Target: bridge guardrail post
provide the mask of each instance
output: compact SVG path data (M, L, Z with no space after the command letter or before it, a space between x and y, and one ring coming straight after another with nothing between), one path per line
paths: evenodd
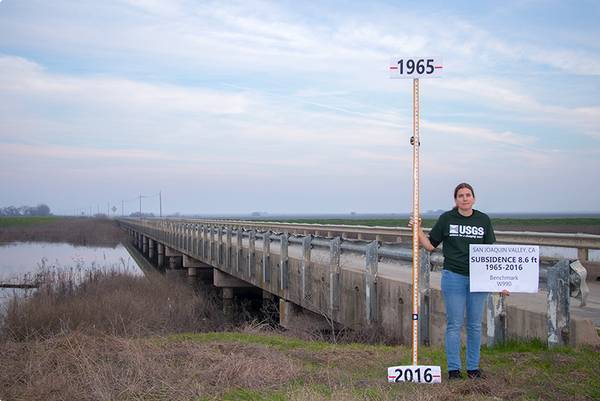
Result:
M230 271L232 270L231 259L231 249L232 241L231 243L232 237L232 230L231 226L228 225L226 228L226 255L225 259L226 268Z
M174 248L178 248L179 240L179 225L178 223L174 223L174 231L173 246Z
M271 255L270 249L271 237L271 231L267 230L264 234L263 241L263 252L262 275L262 281L265 283L270 283L271 279L271 267L270 263Z
M329 310L331 319L333 320L335 315L339 312L340 306L340 276L341 270L340 266L341 244L341 237L334 237L330 242L329 280Z
M553 347L561 345L568 345L569 341L570 321L570 313L569 309L570 305L569 272L570 265L569 260L565 260L560 261L548 269L547 276L547 281L548 293L547 297L548 303L548 346Z
M186 241L187 243L186 233L187 227L186 229L187 224L186 223L182 223L181 225L180 236L181 238L180 243L180 247L185 253L186 249Z
M280 241L280 264L279 268L280 272L280 287L281 291L285 292L289 287L289 260L288 253L289 233L285 232L281 234Z
M487 299L486 317L487 327L487 346L492 347L496 345L501 345L505 343L507 338L507 329L506 312L505 299L503 295L499 293L490 293Z
M172 241L171 246L172 248L176 248L177 247L178 231L177 233L178 227L179 226L175 223L173 223L172 230Z
M378 306L377 301L378 296L377 291L378 258L378 249L379 245L378 241L373 241L366 246L366 268L364 278L365 276L365 292L366 314L366 319L369 324L378 321L378 315L377 310Z
M191 249L191 224L186 224L184 230L184 250L190 253Z
M170 241L169 246L173 248L177 247L176 246L176 225L175 223L171 223L170 232Z
M178 237L177 246L179 249L183 248L183 224L181 223L179 224L178 225Z
M201 242L200 235L200 225L195 223L194 228L194 254L199 256L197 257L201 257L201 253L200 246Z
M248 278L256 278L255 253L255 246L256 230L253 228L250 232L249 239L248 266Z
M203 237L202 244L202 256L205 262L208 262L208 227L205 223L202 228Z
M238 225L236 232L236 270L240 275L242 271L242 234L243 229L239 226Z
M420 334L420 343L429 346L430 344L430 275L431 269L430 252L423 251L419 255L420 259L419 268L420 266L419 278L420 308L419 312Z
M180 249L185 250L185 244L186 240L185 233L186 228L184 227L186 226L185 223L181 223L180 228L180 240L179 245Z
M310 285L307 285L307 276L311 278L311 261L312 235L309 234L302 239L302 255L303 255L300 267L301 284L300 287L301 292L300 297L302 304L306 302L311 303L312 301L312 294L310 289Z
M190 248L189 245L190 239L191 241L190 230L190 225L188 224L184 224L183 232L184 238L183 247L184 251L189 252Z
M218 266L222 267L223 261L223 235L222 226L218 224L217 229L217 266Z
M215 256L214 237L214 228L213 224L208 226L209 234L208 255L208 260L210 264L214 263Z

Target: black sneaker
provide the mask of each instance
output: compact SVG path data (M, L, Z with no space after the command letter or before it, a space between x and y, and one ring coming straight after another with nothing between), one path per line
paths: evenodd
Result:
M448 371L448 379L451 380L458 379L462 379L462 376L460 370L452 370Z
M480 369L477 369L473 370L467 370L467 374L468 378L472 379L476 379L483 378L483 377L482 373Z

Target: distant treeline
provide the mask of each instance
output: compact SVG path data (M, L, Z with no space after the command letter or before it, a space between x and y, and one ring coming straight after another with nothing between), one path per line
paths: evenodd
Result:
M45 204L40 204L34 207L30 206L21 206L19 207L11 206L0 208L0 216L47 216L51 215L50 207Z

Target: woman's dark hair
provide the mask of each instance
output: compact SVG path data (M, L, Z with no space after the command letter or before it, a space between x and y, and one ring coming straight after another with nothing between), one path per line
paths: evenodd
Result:
M475 194L473 188L470 184L464 182L457 185L454 191L454 199L456 199L459 190L465 188L469 189L471 192L473 197L475 197Z

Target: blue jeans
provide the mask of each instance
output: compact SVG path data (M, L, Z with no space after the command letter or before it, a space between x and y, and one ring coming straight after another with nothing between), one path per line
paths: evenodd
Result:
M470 292L469 277L446 270L442 271L441 287L446 310L447 322L445 344L448 371L461 369L461 360L460 356L461 344L461 330L464 322L465 308L467 319L466 325L467 337L467 355L466 360L467 370L479 369L479 365L481 334L481 323L487 292Z

